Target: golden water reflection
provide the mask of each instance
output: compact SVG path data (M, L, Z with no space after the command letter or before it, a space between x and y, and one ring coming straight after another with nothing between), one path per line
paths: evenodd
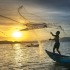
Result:
M28 44L2 44L4 45L0 44L0 70L55 70L53 69L58 70L63 70L64 67L64 69L65 70L66 70L65 67L60 66L58 65L55 66L53 62L48 56L45 51L46 45L47 44L41 44L41 46L39 47L26 47L24 46ZM50 48L49 46L48 48Z
M16 64L23 62L27 62L28 53L27 55L26 52L26 51L24 47L20 44L14 44L13 49L14 47L15 53L14 57L15 56L14 60L15 59ZM24 49L23 50L23 48L24 48Z

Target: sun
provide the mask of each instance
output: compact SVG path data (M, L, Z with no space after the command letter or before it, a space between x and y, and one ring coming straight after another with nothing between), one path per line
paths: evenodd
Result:
M20 31L17 31L13 32L12 36L15 38L19 38L22 37L22 33Z

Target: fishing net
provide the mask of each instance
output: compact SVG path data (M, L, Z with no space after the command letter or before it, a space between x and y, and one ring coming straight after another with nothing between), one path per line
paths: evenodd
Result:
M48 28L51 29L49 28L53 29L51 28L56 29L58 29L63 31L64 33L64 28L63 30L62 26L52 23L48 23L44 22L45 21L47 20L45 20L41 17L35 14L31 13L28 12L26 8L22 5L18 7L17 10L18 13L21 18L23 18L24 22L24 23L20 23L20 22L16 20L6 16L2 15L0 15L0 17L2 17L13 21L21 25L22 24L23 26L27 26L26 27L25 29L18 30L21 31L29 31L29 30L33 33L35 34L35 38L39 45L40 53L41 54L42 54L42 50L43 48L42 49L43 43L42 42L44 41L43 38L41 40L41 36L42 38L44 36L42 32L50 33L50 29L49 31ZM42 20L44 21L39 23L33 22L32 22L23 15L21 14L21 10L24 9L23 11L24 11L30 15L34 16L41 19L38 20ZM47 36L46 34L44 39L46 40L46 36ZM3 31L2 33L5 35L5 33ZM23 14L24 14L24 13L23 12ZM42 31L41 32L41 30L42 30Z
M40 20L46 21L39 16L35 14L31 13L30 13L26 10L24 6L20 6L18 9L18 12L21 17L26 21L28 20L28 23L26 23L27 28L26 29L22 29L19 31L26 31L30 30L34 33L36 37L36 41L38 41L40 53L40 57L41 56L43 52L42 53L43 47L42 48L43 44L42 42L48 40L46 38L47 34L45 37L45 39L44 41L42 37L42 40L41 37L45 36L43 35L43 31L47 33L47 32L50 33L50 29L48 32L48 28L49 28L53 29L51 28L58 30L62 30L64 33L64 28L63 30L62 26L52 23L47 23L43 22L39 23L32 22L25 18L23 14L23 17L20 11L21 11L23 7L25 12L38 18L40 18Z

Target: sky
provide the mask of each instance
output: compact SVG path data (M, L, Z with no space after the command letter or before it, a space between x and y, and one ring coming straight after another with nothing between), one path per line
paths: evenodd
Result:
M65 31L67 33L65 34L63 36L63 32L62 33L63 37L64 36L70 36L69 32L70 30L69 26L70 28L70 0L0 0L0 36L2 40L6 39L6 41L9 37L10 39L13 32L14 31L24 28L23 23L24 25L24 19L20 16L18 12L18 8L20 8L23 4L23 7L20 11L23 16L28 20L32 22L36 22L40 23L44 22L49 23L54 23L58 25L61 25ZM33 33L25 32L28 37L25 37L29 39L30 39L32 34L33 35L35 34ZM44 36L45 38L47 33L43 30L42 32L41 30L41 33L44 32ZM6 18L8 17L11 18L11 19ZM11 20L12 18L14 20ZM23 32L22 32L23 34L25 33ZM15 20L17 21L12 21ZM55 29L54 31L56 31ZM34 37L33 38L34 40Z

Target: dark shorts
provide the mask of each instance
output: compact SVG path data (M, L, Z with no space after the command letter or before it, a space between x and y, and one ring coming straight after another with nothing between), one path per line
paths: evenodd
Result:
M55 43L54 46L54 48L59 49L60 43Z

